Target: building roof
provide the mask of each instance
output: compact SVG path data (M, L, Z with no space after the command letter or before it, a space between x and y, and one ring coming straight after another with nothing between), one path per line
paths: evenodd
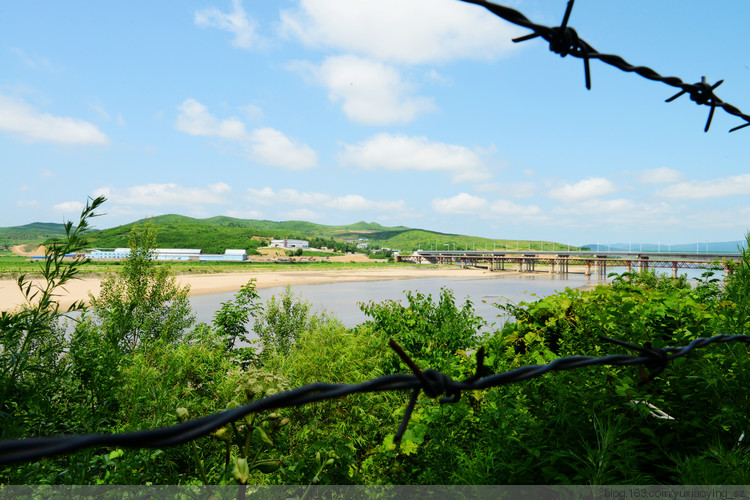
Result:
M153 252L157 254L175 254L186 255L201 254L203 250L199 249L154 249Z

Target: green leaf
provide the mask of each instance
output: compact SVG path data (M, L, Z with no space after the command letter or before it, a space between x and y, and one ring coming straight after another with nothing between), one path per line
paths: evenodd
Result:
M262 441L270 446L274 446L274 442L265 430L259 427L257 427L253 430L253 434L262 440Z
M280 459L275 459L271 460L265 460L257 462L252 466L252 470L257 470L261 472L266 474L276 472L283 465L283 461Z
M235 458L232 474L235 479L242 484L246 484L249 477L250 471L246 458Z

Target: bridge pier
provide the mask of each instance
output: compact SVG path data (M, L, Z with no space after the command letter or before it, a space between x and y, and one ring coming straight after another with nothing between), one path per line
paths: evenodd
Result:
M591 276L591 261L588 259L587 258L585 262L586 268L585 273L584 273L586 278L590 278Z
M641 272L648 271L649 265L648 256L639 256L640 260L640 268Z

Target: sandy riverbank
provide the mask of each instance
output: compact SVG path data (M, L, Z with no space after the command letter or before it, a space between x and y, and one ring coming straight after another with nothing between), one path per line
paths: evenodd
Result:
M181 275L176 277L179 284L190 286L190 295L198 295L236 291L251 279L256 279L256 288L280 287L298 285L391 280L425 278L454 277L485 277L500 278L521 276L521 273L513 271L491 272L479 269L445 268L415 268L356 269L292 271L258 271L242 273L221 273L215 274ZM76 300L89 301L89 294L96 296L100 293L100 278L83 278L69 283L59 297L59 301L62 307L66 307ZM18 288L15 280L0 280L0 311L12 310L23 303L23 296ZM546 273L531 273L540 277Z

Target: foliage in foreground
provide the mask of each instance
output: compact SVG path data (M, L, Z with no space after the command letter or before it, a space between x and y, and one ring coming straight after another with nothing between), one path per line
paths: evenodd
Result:
M55 320L62 314L54 300L55 285L73 277L79 263L59 260L59 253L78 246L98 203L91 204L65 242L49 251L46 270L48 286L35 289L22 280L28 295L41 298L22 310L3 315L0 360L0 438L66 433L119 432L169 425L262 398L287 389L319 381L352 383L407 370L387 347L387 338L396 338L422 369L437 368L459 380L476 372L474 352L481 344L486 348L485 374L575 355L603 356L628 350L600 339L600 334L639 346L685 345L692 339L722 333L749 333L750 251L724 285L707 274L698 286L649 274L628 274L616 277L613 284L586 292L571 289L535 302L503 305L500 312L516 318L490 333L469 302L459 305L447 289L438 298L408 293L405 303L390 301L361 305L369 320L353 329L326 315L316 315L289 291L261 306L252 281L221 307L211 324L192 325L190 310L180 303L184 292L146 255L153 239L146 228L136 229L128 272L105 283L99 309L79 320L68 343ZM421 396L400 447L392 443L409 395L397 393L365 394L250 416L191 443L161 450L95 449L0 469L0 483L103 484L393 484L619 484L750 484L750 455L744 435L750 410L750 358L746 344L711 345L672 362L657 376L645 367L595 367L555 373L493 389L465 393L458 403L441 405ZM255 317L256 343L246 322Z

